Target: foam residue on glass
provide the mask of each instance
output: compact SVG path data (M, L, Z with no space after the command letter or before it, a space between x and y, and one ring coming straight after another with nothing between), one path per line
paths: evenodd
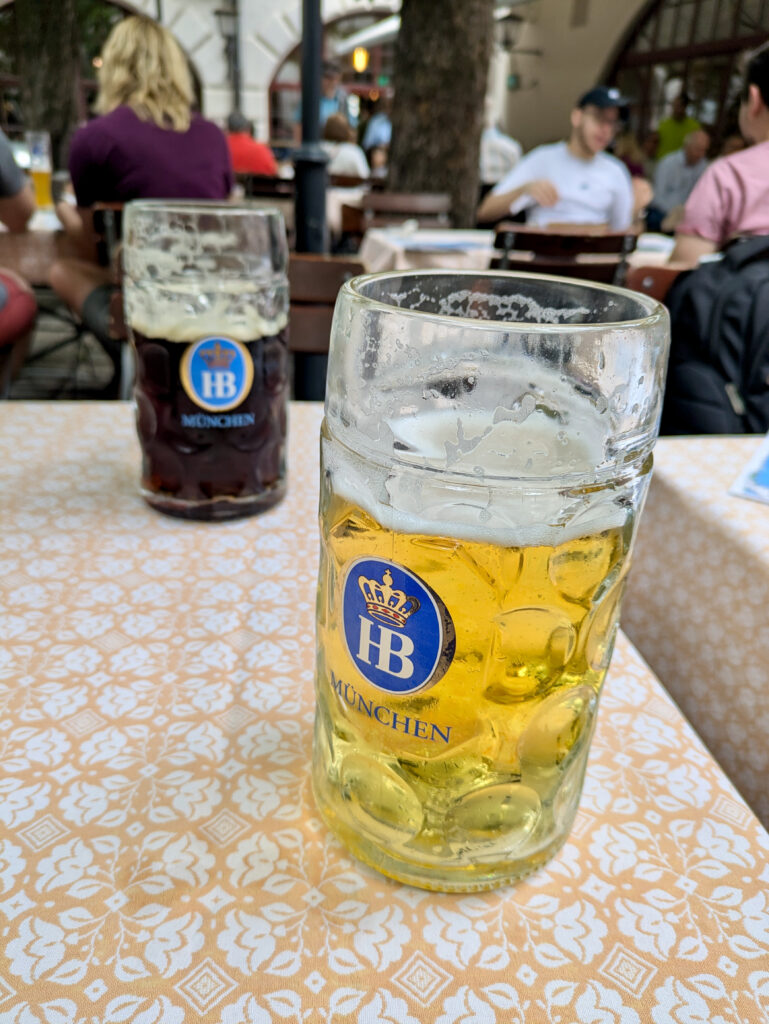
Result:
M190 218L181 211L153 215L154 211L146 209L129 219L133 243L125 248L125 295L126 317L132 328L147 336L186 343L208 336L223 334L243 343L276 334L288 324L288 290L285 275L285 258L273 235L267 216L252 238L253 225L225 211L210 214L211 230L192 230Z
M158 277L153 281L141 280L125 288L126 316L133 329L149 337L159 337L169 341L188 343L200 338L222 334L243 343L275 335L286 326L288 318L288 289L285 281L277 278L266 283L229 281L212 288L207 279L179 283Z
M659 394L645 386L645 375L660 372L659 363L636 322L648 317L649 307L629 296L574 282L499 277L407 275L390 277L390 292L381 278L366 278L360 293L388 306L341 310L333 332L343 343L331 357L326 413L336 438L345 444L326 454L338 491L364 506L376 520L398 531L442 535L449 521L456 536L505 544L557 544L566 539L624 524L628 510L619 496L594 493L610 477L616 480L618 463L642 465L651 450ZM335 360L359 359L357 373L335 371ZM336 391L336 380L345 376L345 391Z
M543 305L530 296L519 294L502 295L480 293L472 289L459 289L447 295L439 297L435 310L439 315L483 320L535 324L587 323L592 311L589 308L581 305L558 308L551 305Z
M357 294L375 301L355 308L341 304L333 331L326 414L339 425L335 433L375 459L377 450L401 463L477 480L476 467L483 464L485 479L523 479L597 476L620 456L634 461L649 450L659 409L663 367L643 339L650 305L622 293L580 283L532 277L410 273L363 279ZM657 375L660 386L656 391L645 385L647 374ZM338 379L345 379L345 392L336 389Z

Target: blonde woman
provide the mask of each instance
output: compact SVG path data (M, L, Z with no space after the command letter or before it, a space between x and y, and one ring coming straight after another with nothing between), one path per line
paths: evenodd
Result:
M101 341L117 368L119 348L109 337L109 271L96 263L90 208L98 202L125 202L134 198L227 199L233 182L229 151L223 131L192 111L192 83L184 53L168 31L146 17L131 16L116 24L103 47L96 109L100 115L77 131L70 146L69 168L78 209L62 204L56 209L68 234L75 242L85 258L56 261L50 272L51 285Z

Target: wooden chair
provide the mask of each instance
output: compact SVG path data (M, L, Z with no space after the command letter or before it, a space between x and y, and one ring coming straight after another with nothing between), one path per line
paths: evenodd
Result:
M409 220L416 221L420 227L446 228L450 226L449 216L451 207L450 196L445 193L402 193L375 190L363 196L359 202L342 205L342 236L346 241L359 244L367 229L377 227L394 226Z
M495 249L500 250L500 255L492 258L491 268L549 274L606 283L622 284L627 270L627 256L636 248L637 232L609 232L602 228L591 229L589 225L560 225L557 229L531 228L513 223L504 222L498 226L495 238Z
M123 203L98 203L93 206L93 227L99 264L110 269L111 282L114 287L110 297L108 339L100 339L115 367L115 374L112 385L120 399L126 399L130 397L134 374L133 357L128 337L128 330L124 319L122 257L122 241Z
M367 188L371 187L373 182L371 178L350 175L330 174L328 177L328 186L336 188Z
M293 397L300 400L322 400L325 396L325 385L330 335L334 308L338 292L343 283L351 277L364 273L364 266L358 261L343 257L291 252L288 269L290 296L289 347L294 366Z
M243 187L245 198L264 197L274 197L293 198L295 193L294 179L288 179L277 176L271 176L248 174L238 174L235 181Z
M628 271L624 283L627 288L644 293L663 303L673 282L681 272L683 268L663 264L661 265L631 266Z

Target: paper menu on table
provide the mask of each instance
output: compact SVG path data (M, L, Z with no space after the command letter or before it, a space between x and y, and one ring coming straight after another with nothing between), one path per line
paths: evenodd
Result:
M769 433L763 439L759 447L741 472L738 478L729 491L729 494L769 504Z

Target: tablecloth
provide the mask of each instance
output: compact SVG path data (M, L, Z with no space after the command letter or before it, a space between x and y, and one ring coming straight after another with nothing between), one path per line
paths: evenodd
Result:
M769 827L769 629L769 507L727 493L760 441L757 437L661 438L655 451L655 468L646 508L640 524L635 557L623 608L623 626L763 823Z
M493 252L494 232L478 230L420 229L410 231L399 228L374 228L366 231L358 255L368 272L422 268L432 268L484 270L488 268Z
M758 1024L769 1019L769 838L629 643L621 637L604 691L581 810L569 842L546 868L513 888L466 896L429 894L388 881L350 859L319 821L310 790L314 600L317 558L317 406L292 406L290 424L290 491L283 504L263 516L228 524L193 524L167 519L145 507L137 494L138 450L128 404L5 403L0 408L0 899L0 1020L13 1024L93 1022L259 1024L282 1020L334 1024L576 1024Z

